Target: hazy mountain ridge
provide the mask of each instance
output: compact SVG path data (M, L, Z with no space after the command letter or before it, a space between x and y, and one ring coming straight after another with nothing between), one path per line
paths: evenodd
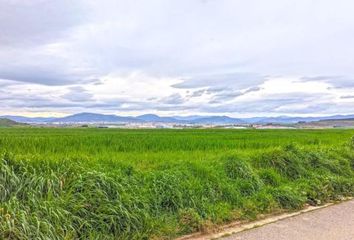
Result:
M23 126L27 124L24 123L20 123L16 121L6 118L4 118L0 117L0 127L6 127L19 126Z
M51 117L29 117L19 116L7 115L3 115L5 116L0 116L0 118L4 118L9 119L13 121L25 123L44 123L49 122L57 118Z
M26 123L46 124L53 123L145 123L149 122L154 123L165 123L188 124L267 124L271 123L278 124L292 124L300 122L308 122L328 120L335 120L350 119L354 118L354 115L337 115L321 117L290 117L286 116L272 117L237 118L225 116L183 116L163 117L153 114L146 114L134 117L135 116L125 116L111 115L92 113L79 113L60 118L50 117L46 118L40 117L34 117L34 118L19 116L12 116L8 115L4 116L0 116L0 118L6 118L17 122Z
M141 121L148 122L170 122L168 123L175 122L183 122L183 120L179 120L175 118L171 117L161 117L157 115L153 114L145 114L135 117L135 118Z
M142 122L138 119L133 117L125 117L114 115L108 115L92 113L78 113L80 114L76 114L61 118L55 118L50 121L50 122L55 123L53 122L68 123L76 123L74 122L83 123L88 123L105 122L109 123L124 122Z

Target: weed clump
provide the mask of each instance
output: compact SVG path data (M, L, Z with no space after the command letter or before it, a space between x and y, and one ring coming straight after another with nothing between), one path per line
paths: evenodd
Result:
M186 209L180 209L178 213L179 222L181 226L182 230L182 232L187 233L194 232L200 230L201 222L202 220L198 213L194 210L196 209L188 208Z
M225 166L225 170L226 174L230 179L235 180L236 185L239 190L243 196L248 196L258 191L262 188L263 184L261 180L257 174L251 166L246 160L238 158L231 156L226 159Z
M276 149L263 153L258 160L257 165L261 168L273 168L283 176L289 179L294 180L302 177L306 177L308 175L307 171L308 163L308 159L306 159L303 153L294 145L288 145L280 149Z
M255 172L254 174L253 170L248 162L242 159L231 156L226 159L225 168L226 173L229 178L234 179L253 179L255 176Z

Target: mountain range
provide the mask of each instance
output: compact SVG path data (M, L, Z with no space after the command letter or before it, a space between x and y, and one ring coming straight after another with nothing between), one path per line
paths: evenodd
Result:
M354 115L336 115L321 117L291 117L287 116L271 117L238 118L234 118L226 116L179 116L163 117L153 114L146 114L138 116L122 116L91 113L80 113L59 118L53 117L44 118L42 117L34 117L14 116L10 115L0 116L0 118L6 118L17 122L24 123L46 124L57 123L68 123L66 124L75 123L165 123L188 124L214 124L218 125L233 124L267 124L271 123L282 124L291 124L301 122L310 122L324 120L337 120L354 118Z

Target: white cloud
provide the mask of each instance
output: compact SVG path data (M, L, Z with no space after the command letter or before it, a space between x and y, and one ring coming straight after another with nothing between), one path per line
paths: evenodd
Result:
M194 88L188 89L182 89L171 87L178 79L154 78L138 73L127 76L108 76L99 82L61 86L50 86L38 84L0 80L1 89L0 94L0 107L4 113L13 112L13 108L22 113L35 112L41 111L46 113L51 112L59 114L87 111L133 115L152 112L164 115L187 114L226 114L232 116L283 115L300 114L318 115L335 114L339 113L343 114L350 113L349 109L353 109L354 105L353 99L350 95L354 89L331 88L329 84L319 81L304 82L297 78L271 78L257 87L242 90L222 89L213 90L205 89L196 90L197 94L193 94Z
M153 0L148 2L139 0L127 1L103 0L54 1L38 0L28 2L0 0L0 79L7 79L12 81L0 81L1 112L49 112L68 113L91 110L104 112L127 113L153 112L158 113L178 112L185 114L216 112L232 114L294 113L298 114L352 113L354 99L350 97L354 89L353 49L354 31L353 2L348 0L337 2L329 0L320 1L294 0L287 1L275 0L266 1L256 0L247 1L221 0L216 1L188 0L175 1Z

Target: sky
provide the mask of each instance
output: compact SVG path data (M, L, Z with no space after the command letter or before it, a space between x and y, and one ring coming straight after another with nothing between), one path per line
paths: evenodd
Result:
M163 116L172 115L225 115L239 117L288 115L293 116L318 116L340 114L354 114L354 2L350 0L206 0L74 0L0 0L0 115L49 116L61 116L82 112L88 112L124 115L134 115L153 113Z

